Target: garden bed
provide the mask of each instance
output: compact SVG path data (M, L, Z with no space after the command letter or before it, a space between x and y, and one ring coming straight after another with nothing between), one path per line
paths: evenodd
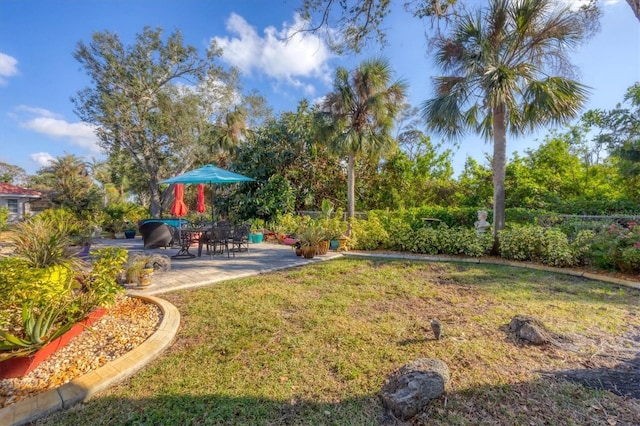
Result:
M113 307L102 317L70 341L67 345L51 355L25 377L4 379L0 380L0 408L1 408L49 389L58 387L121 356L136 347L150 336L156 329L161 319L161 311L155 304L146 302L141 299L121 295Z

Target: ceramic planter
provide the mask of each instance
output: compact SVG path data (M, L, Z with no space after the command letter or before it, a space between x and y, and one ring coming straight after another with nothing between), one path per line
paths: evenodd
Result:
M92 324L106 313L108 309L100 307L93 311L83 320L76 324L64 334L58 338L52 341L31 355L11 358L0 362L0 379L23 377L28 374L52 354L65 346L70 342L72 338L80 334L88 326Z
M252 243L261 243L263 240L263 234L261 233L250 233L249 236L249 242Z

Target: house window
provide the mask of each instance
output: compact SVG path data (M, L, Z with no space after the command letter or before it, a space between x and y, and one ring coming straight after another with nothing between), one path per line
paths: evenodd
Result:
M18 200L16 199L7 199L7 206L10 214L11 213L18 213Z

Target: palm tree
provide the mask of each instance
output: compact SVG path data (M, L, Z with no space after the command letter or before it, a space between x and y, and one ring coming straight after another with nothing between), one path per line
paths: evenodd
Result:
M556 72L560 73L572 69L567 57L568 50L585 38L587 29L581 15L566 8L556 8L558 3L553 0L492 0L488 7L477 12L459 16L453 23L449 36L437 41L435 58L437 63L447 75L435 78L435 98L425 101L421 111L429 129L449 137L459 138L467 129L480 134L487 140L493 140L494 234L494 250L498 249L497 233L505 227L505 206L506 134L521 135L539 126L563 123L577 115L587 96L587 87L564 76L552 76Z
M352 73L341 67L337 69L334 84L334 91L326 96L321 107L322 115L329 120L325 122L324 131L329 130L329 145L336 153L347 157L347 212L349 220L355 216L355 164L358 157L363 156L376 157L389 151L395 144L390 134L395 117L401 109L407 89L406 83L398 81L390 83L392 71L387 61L382 59L365 60ZM351 223L346 234L351 234Z

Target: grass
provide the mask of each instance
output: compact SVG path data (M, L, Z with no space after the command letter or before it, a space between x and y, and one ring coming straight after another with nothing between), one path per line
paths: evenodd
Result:
M82 406L49 417L43 423L53 424L278 425L373 425L381 423L383 410L377 395L388 375L404 364L421 357L438 357L447 363L452 373L447 396L433 402L417 419L417 424L449 425L454 424L633 424L640 416L639 402L547 377L539 372L581 367L606 342L612 343L631 326L640 331L640 291L551 273L497 266L342 258L338 260L165 295L182 313L182 327L172 348L126 383L112 387ZM512 341L503 330L515 314L534 314L555 332L580 338L580 350L570 351L551 346L524 346ZM446 339L433 340L428 322L434 317L444 322Z

